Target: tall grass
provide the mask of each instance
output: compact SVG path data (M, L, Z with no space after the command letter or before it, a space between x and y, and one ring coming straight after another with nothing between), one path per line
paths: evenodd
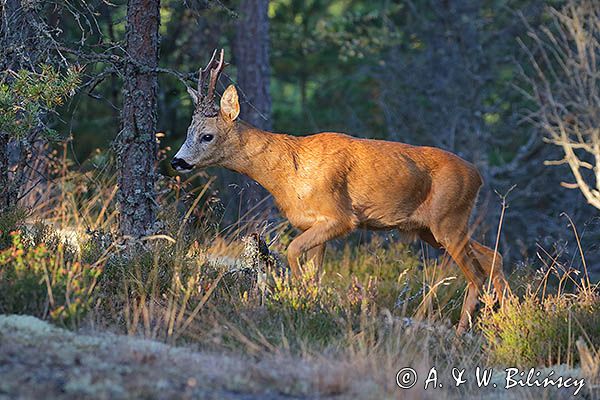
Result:
M101 274L102 267L101 260L93 264L84 263L63 243L26 242L31 240L31 236L24 236L19 230L11 233L12 241L10 245L0 251L0 313L32 314L74 328L78 326L91 307L98 278Z
M28 209L0 217L0 312L33 314L73 328L87 326L179 344L247 354L256 357L300 357L336 369L336 373L315 384L320 393L331 394L362 390L352 382L367 374L376 384L369 396L380 399L397 392L393 377L401 365L436 366L448 372L456 365L499 365L532 366L586 362L594 372L594 353L600 346L600 303L597 286L587 276L554 261L536 281L529 275L512 277L511 287L526 287L509 298L499 307L484 303L473 334L457 339L452 326L458 319L466 282L447 257L430 256L422 249L397 242L391 235L377 235L361 243L329 247L322 277L308 264L301 279L291 279L280 261L292 231L285 222L265 228L262 232L272 253L271 261L248 254L248 241L241 240L249 230L238 222L224 227L220 207L211 187L211 179L202 173L187 180L177 178L160 181L163 233L143 239L145 250L133 256L126 252L116 233L115 185L109 159L100 153L95 156L95 169L75 171L65 158L55 152L51 168L56 181L41 192L31 191ZM302 387L291 387L289 394L304 394Z
M584 267L583 272L561 262L554 257L550 263L544 262L543 267L534 274L530 273L520 277L520 281L525 283L522 287L520 296L510 296L500 309L496 310L490 302L486 303L479 321L479 327L486 340L485 348L494 362L506 365L526 366L533 365L549 365L565 363L571 365L580 360L579 351L576 345L577 340L582 340L593 348L600 346L600 299L599 284L591 281L586 268L583 252L581 254Z

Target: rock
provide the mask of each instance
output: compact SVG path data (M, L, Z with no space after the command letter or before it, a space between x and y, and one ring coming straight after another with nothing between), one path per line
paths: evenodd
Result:
M0 399L121 399L144 398L179 399L218 399L227 400L280 399L279 391L248 375L255 362L240 357L193 351L143 339L109 334L79 334L61 329L31 316L0 315Z

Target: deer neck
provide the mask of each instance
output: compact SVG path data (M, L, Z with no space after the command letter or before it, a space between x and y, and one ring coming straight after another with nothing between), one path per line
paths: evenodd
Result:
M243 122L239 122L237 127L239 138L239 146L234 157L223 164L225 168L244 174L259 183L275 197L284 187L288 177L293 173L296 157L297 138L289 135L267 132L253 127Z

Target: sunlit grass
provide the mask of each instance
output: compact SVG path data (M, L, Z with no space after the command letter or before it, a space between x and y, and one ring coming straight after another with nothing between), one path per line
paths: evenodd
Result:
M472 334L458 338L453 327L458 318L466 284L457 267L446 257L428 254L423 248L407 245L388 235L374 235L365 241L329 247L321 276L310 262L299 279L292 279L286 267L284 253L293 232L285 222L261 230L270 248L269 261L252 253L251 239L243 239L254 229L238 223L223 227L210 187L212 181L201 176L187 182L178 179L162 182L164 232L142 240L142 250L131 255L115 232L114 182L107 172L99 176L73 173L66 168L56 168L62 183L27 212L16 211L0 217L0 312L31 314L71 328L85 327L144 337L169 343L249 355L256 357L296 357L334 371L323 381L314 381L311 388L322 394L363 393L365 398L384 398L398 394L393 378L400 365L435 366L449 374L454 365L550 366L559 363L575 366L582 362L594 374L596 351L600 345L600 304L597 286L586 275L554 262L537 275L532 272L513 276L510 285L518 290L499 307L486 294ZM355 383L366 375L376 385L365 392ZM284 389L290 395L313 393L301 385ZM265 380L265 371L256 371Z

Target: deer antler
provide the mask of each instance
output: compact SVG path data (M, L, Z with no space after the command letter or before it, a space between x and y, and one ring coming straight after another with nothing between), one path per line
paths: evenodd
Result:
M222 71L228 64L224 62L224 50L221 48L219 60L215 68L211 69L210 74L210 80L208 90L207 98L212 101L214 96L214 92L216 88L216 84L220 75Z
M199 94L203 93L203 84L207 73L209 72L212 65L215 59L216 53L217 53L217 49L215 49L210 60L206 66L205 68L200 68L199 73L198 87L197 90Z
M216 59L217 49L215 49L210 60L205 68L199 70L198 92L201 99L201 103L204 107L211 108L214 97L217 81L223 69L230 64L224 62L224 49L221 49L219 55L219 60ZM207 77L210 77L206 96L203 95L203 86Z

